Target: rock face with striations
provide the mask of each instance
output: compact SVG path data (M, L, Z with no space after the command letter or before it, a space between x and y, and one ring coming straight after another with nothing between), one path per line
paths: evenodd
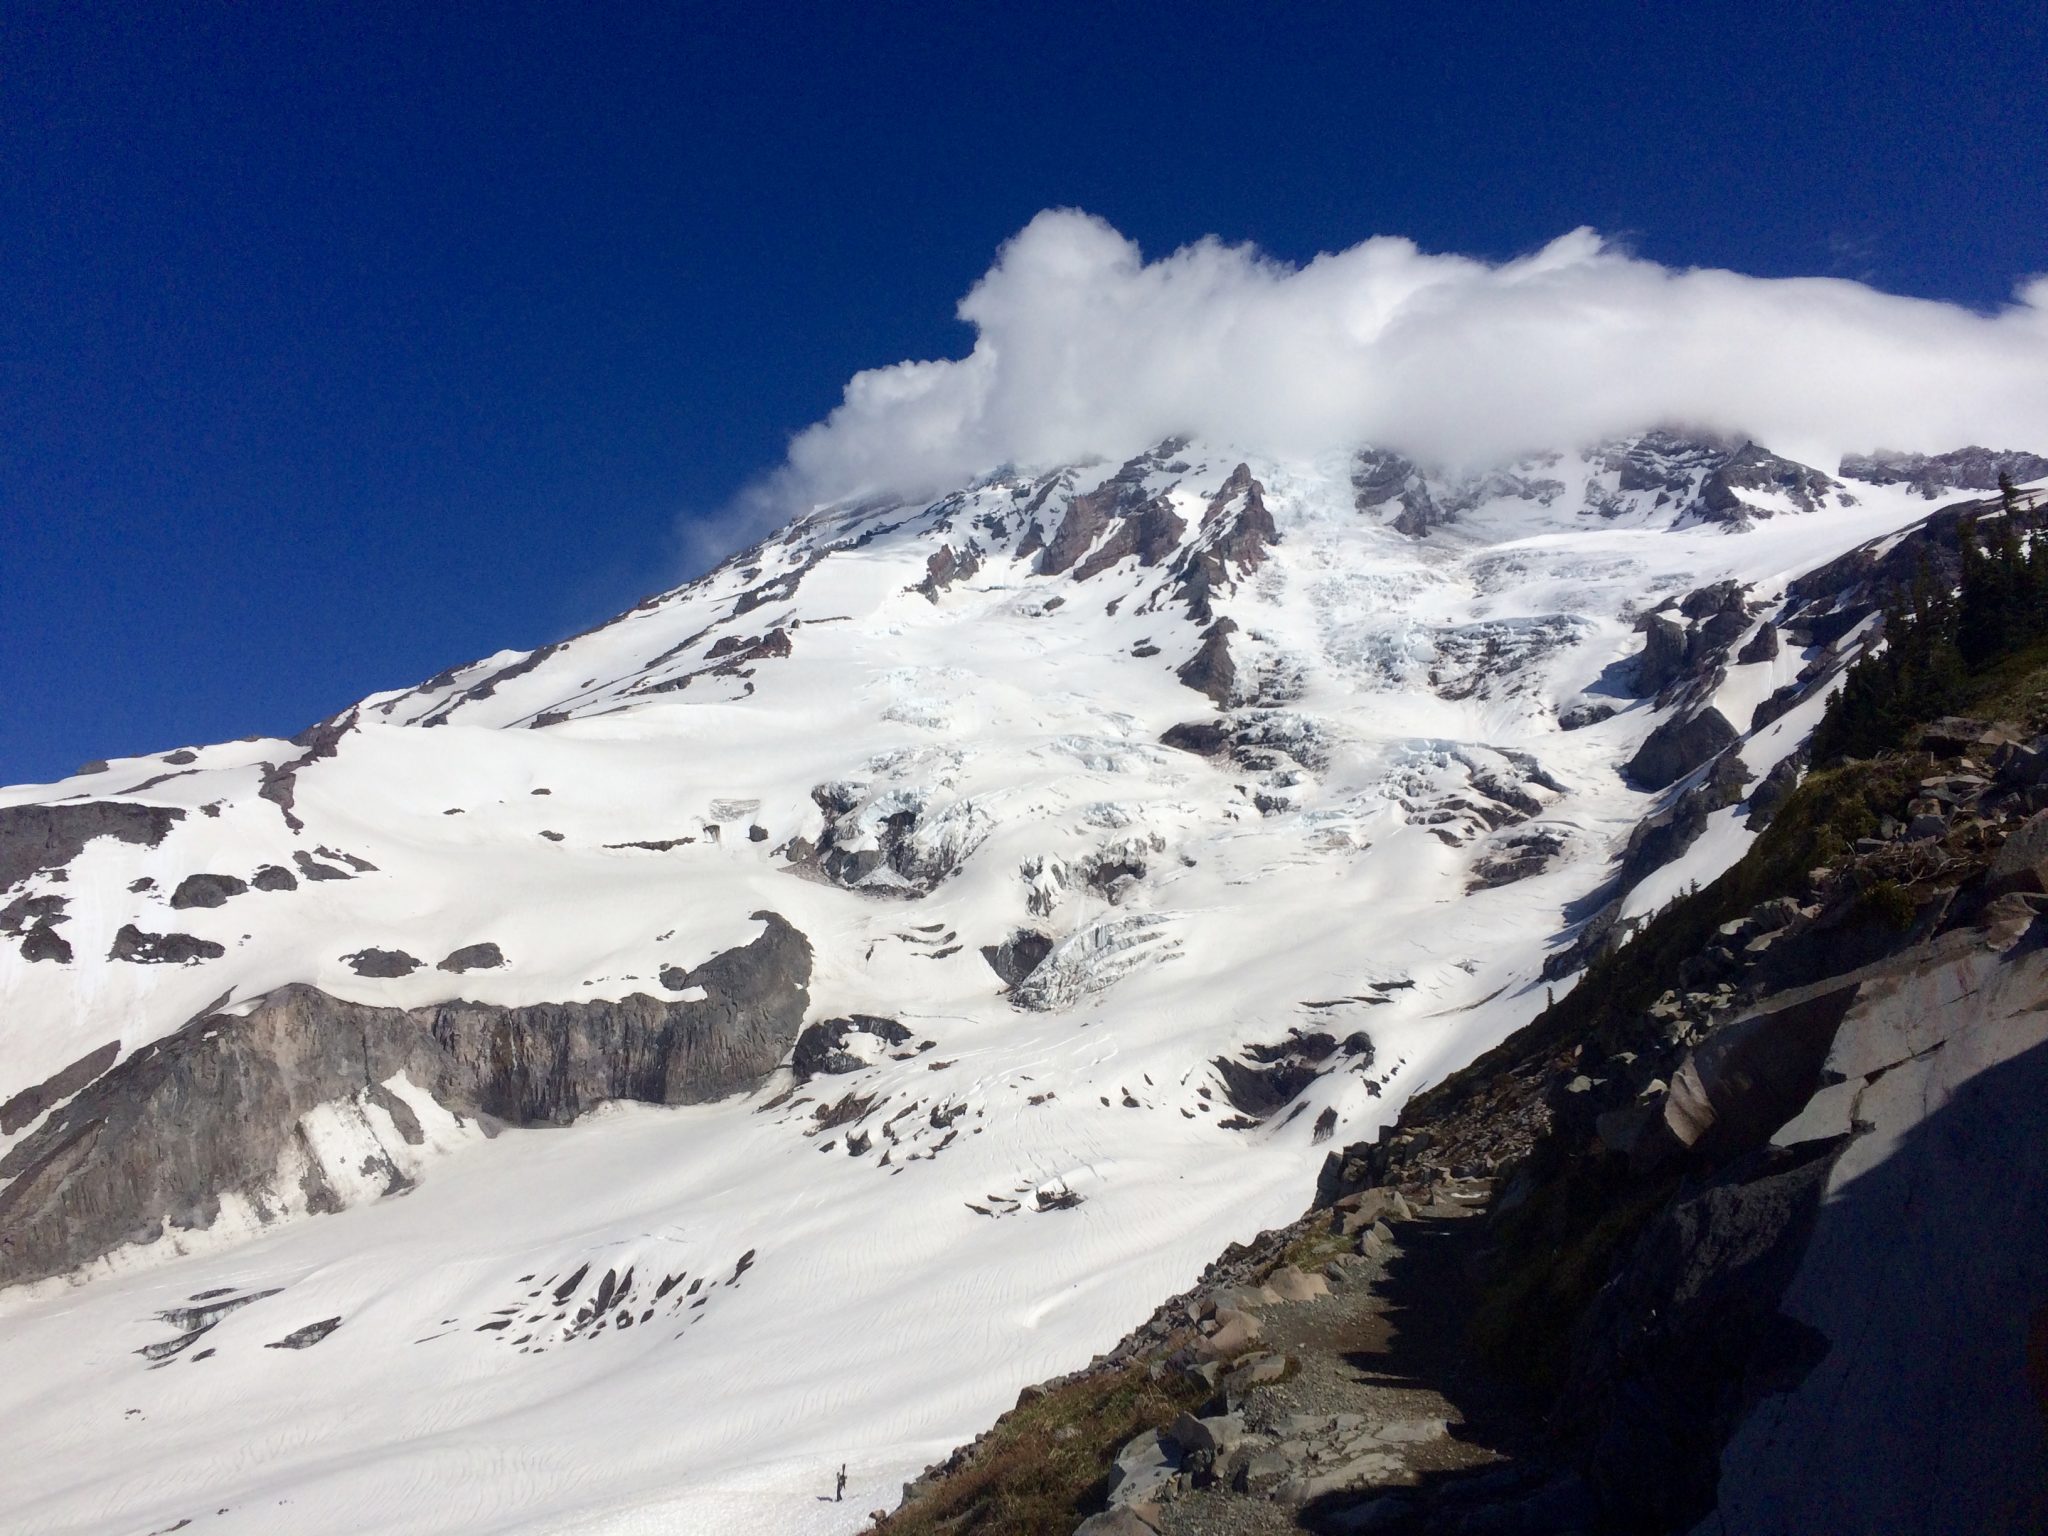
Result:
M204 1229L219 1216L223 1197L237 1195L259 1210L334 1211L347 1203L301 1128L305 1116L325 1105L378 1106L408 1142L419 1135L416 1116L385 1086L400 1074L451 1112L521 1126L566 1124L590 1108L618 1098L665 1104L703 1102L751 1086L773 1069L796 1037L808 999L812 946L780 916L758 912L765 931L749 944L717 955L691 973L704 998L678 1002L637 995L615 1000L503 1007L460 1001L406 1010L347 1002L307 985L284 986L243 1018L209 1012L106 1072L0 1159L1 1286L63 1274L130 1242L152 1242L169 1228ZM385 1190L405 1187L395 1164L388 1164Z

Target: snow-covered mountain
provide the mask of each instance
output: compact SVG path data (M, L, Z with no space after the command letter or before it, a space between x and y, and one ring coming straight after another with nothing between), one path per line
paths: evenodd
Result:
M1452 476L1382 451L1295 462L1178 440L1120 464L995 473L940 499L831 506L589 633L375 695L297 738L186 748L0 792L0 1400L9 1527L40 1531L844 1531L1034 1382L1109 1344L1228 1241L1297 1214L1327 1140L1366 1140L1406 1099L1524 1024L1591 946L1741 855L1750 799L1783 784L1872 608L1871 573L1940 497L2048 472L2027 454L1873 455L1828 474L1756 446L1658 433ZM819 1502L845 1462L847 1502Z

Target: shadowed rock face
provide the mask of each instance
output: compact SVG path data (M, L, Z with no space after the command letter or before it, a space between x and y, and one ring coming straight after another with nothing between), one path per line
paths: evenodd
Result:
M757 913L766 930L753 942L715 957L690 974L701 1000L668 1002L640 994L617 1000L502 1007L459 1001L408 1010L346 1002L305 984L279 988L244 1018L209 1012L105 1073L1 1159L0 1287L64 1273L131 1241L151 1241L170 1227L204 1229L219 1215L222 1196L237 1193L263 1208L278 1205L280 1168L304 1166L298 1191L310 1212L339 1209L343 1202L306 1153L302 1117L322 1105L353 1099L381 1103L394 1097L381 1086L399 1073L453 1112L524 1126L564 1124L614 1098L666 1104L704 1101L752 1086L775 1067L796 1037L807 1002L812 949L803 935L774 913Z
M1737 732L1716 709L1709 707L1691 718L1672 717L1654 730L1624 769L1629 779L1642 789L1661 790L1699 767L1737 740Z
M982 946L981 953L992 969L1007 986L1014 988L1023 982L1052 949L1054 941L1048 936L1029 929L1019 929L1001 944Z

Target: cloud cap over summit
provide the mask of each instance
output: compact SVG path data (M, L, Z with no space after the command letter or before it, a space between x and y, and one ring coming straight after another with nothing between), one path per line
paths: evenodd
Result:
M1297 456L1371 443L1451 466L1495 464L1526 450L1583 446L1660 424L1744 437L1831 469L1840 454L1880 447L1938 452L1970 442L2038 448L2048 413L2048 277L2022 283L2013 304L1990 316L1834 278L1757 278L1723 270L1666 268L1582 227L1503 264L1423 251L1407 239L1381 236L1297 266L1209 237L1153 261L1102 218L1067 208L1042 212L1009 241L957 310L978 336L964 359L903 362L857 373L831 416L797 435L774 485L776 501L816 502L875 491L932 492L1004 463L1032 466L1124 455L1177 432Z

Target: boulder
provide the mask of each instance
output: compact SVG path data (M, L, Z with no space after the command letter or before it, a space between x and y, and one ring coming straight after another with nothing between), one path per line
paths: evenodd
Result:
M1308 1274L1292 1264L1280 1266L1267 1277L1266 1285L1281 1301L1292 1302L1312 1301L1327 1296L1329 1292L1327 1283L1321 1276Z
M1404 1220L1413 1219L1412 1207L1398 1189L1383 1186L1364 1190L1337 1203L1346 1212L1341 1229L1344 1236L1354 1236L1387 1218Z
M1205 1452L1212 1456L1219 1456L1237 1445L1247 1431L1243 1414L1228 1413L1202 1419L1183 1411L1171 1427L1171 1436L1184 1453Z
M291 872L278 865L271 864L260 867L252 877L251 884L254 889L268 892L296 890L298 882Z
M1222 1376L1221 1385L1226 1397L1233 1401L1252 1388L1280 1381L1286 1374L1289 1362L1286 1356L1271 1351L1254 1351L1243 1355Z
M1138 1435L1120 1450L1108 1475L1107 1492L1111 1506L1126 1506L1151 1502L1158 1497L1178 1472L1181 1460L1181 1449L1169 1436L1158 1430L1148 1430Z
M1774 765L1749 795L1749 815L1745 824L1750 831L1761 831L1797 786L1803 769L1804 751L1791 754Z
M1395 1250L1391 1231L1383 1221L1375 1221L1365 1229L1359 1239L1356 1250L1361 1256L1377 1261L1383 1261Z
M1231 1359L1245 1354L1263 1336L1263 1326L1255 1316L1235 1308L1219 1307L1215 1315L1217 1325L1215 1331L1201 1341L1199 1347L1212 1358Z

